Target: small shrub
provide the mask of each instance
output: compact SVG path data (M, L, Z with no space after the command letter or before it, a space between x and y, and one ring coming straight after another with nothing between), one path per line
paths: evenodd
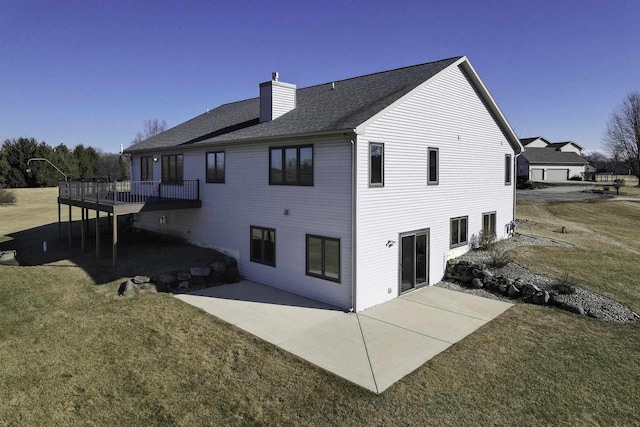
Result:
M17 200L17 198L14 192L5 188L0 187L0 204L15 204Z
M568 295L576 293L576 287L574 282L572 278L566 273L557 281L550 287L559 294L563 294Z
M616 179L612 182L619 184L620 186L624 186L626 182L625 179Z
M482 231L479 232L478 240L477 244L480 249L487 249L494 243L495 239L495 233L489 233Z
M488 252L489 257L488 264L493 267L497 267L498 268L503 267L512 262L512 258L506 251L502 251L495 247L492 247Z
M570 177L569 180L574 181L581 181L584 179L580 176L578 175L574 175Z

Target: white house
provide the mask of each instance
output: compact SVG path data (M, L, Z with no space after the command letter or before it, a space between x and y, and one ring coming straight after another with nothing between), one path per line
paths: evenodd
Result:
M542 137L532 137L519 140L524 148L524 152L517 159L517 176L534 181L566 181L573 177L578 176L585 179L587 173L593 171L588 162L582 155L583 147L572 141L552 143Z
M237 258L241 274L249 279L358 312L419 287L434 284L443 278L446 261L467 251L473 239L484 228L503 239L508 224L514 219L514 163L523 146L466 57L457 57L298 89L294 84L280 82L276 72L271 80L259 85L259 97L223 105L127 149L132 158L132 180L174 182L199 179L201 208L143 212L135 215L138 228L181 237L195 244L218 249Z

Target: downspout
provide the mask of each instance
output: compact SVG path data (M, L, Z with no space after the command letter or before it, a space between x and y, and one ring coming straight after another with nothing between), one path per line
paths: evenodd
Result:
M352 186L351 203L352 204L351 209L352 213L351 226L352 248L351 252L352 256L351 269L352 267L352 277L351 284L352 288L351 299L351 306L350 311L355 313L356 309L355 305L356 303L357 291L356 280L357 276L356 259L356 230L357 208L357 165L356 158L357 148L356 144L357 136L355 138L350 140L352 152L351 157L352 161L351 170L351 182Z

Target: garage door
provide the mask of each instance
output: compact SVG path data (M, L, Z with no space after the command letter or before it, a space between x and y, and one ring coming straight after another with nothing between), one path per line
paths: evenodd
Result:
M547 169L545 176L545 180L548 181L566 181L568 178L568 174L569 170L567 169Z
M542 181L543 179L543 169L530 169L531 178L529 178L533 181Z

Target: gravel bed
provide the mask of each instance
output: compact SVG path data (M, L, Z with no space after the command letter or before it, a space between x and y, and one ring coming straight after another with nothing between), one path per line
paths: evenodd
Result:
M575 286L576 292L572 294L559 294L557 299L564 302L582 306L587 314L604 320L623 323L640 321L640 316L625 306L611 299L579 287ZM556 282L552 279L542 275L536 274L515 263L512 262L501 268L490 268L489 270L497 276L500 275L506 278L519 279L523 282L533 284L547 291L552 291ZM568 246L572 245L547 238L517 234L512 238L503 240L497 243L498 250L507 250L523 245ZM479 296L513 303L522 301L508 298L483 289L468 288L456 282L448 281L442 281L435 286L463 292ZM485 251L479 250L472 250L457 259L474 263L487 263L491 256Z

